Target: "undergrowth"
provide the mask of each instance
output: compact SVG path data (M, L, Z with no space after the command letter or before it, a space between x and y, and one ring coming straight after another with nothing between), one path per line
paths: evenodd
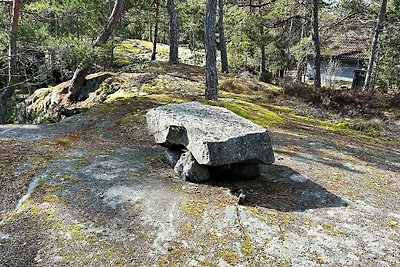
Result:
M343 115L355 117L356 116L362 116L368 119L375 117L382 117L385 110L396 108L400 108L400 94L397 94L385 96L363 91L351 90L335 90L323 87L321 88L315 88L309 85L297 83L292 83L283 85L283 93L287 96L294 96L305 102L311 103L322 108L333 110L338 113Z

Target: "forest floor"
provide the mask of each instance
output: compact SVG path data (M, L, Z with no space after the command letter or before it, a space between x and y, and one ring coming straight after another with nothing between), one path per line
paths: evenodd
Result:
M148 109L165 103L200 100L202 93L202 70L192 66L171 67L155 64L139 73L116 73L84 103L92 107L86 112L66 119L57 124L37 125L0 125L0 266L321 266L400 266L400 149L398 129L381 135L355 130L341 118L292 99L278 97L280 88L253 80L221 76L221 101L208 103L223 106L269 129L277 163L263 169L263 175L256 180L236 181L221 178L201 185L178 180L164 158L164 149L156 145L147 133L144 115ZM244 204L239 206L236 192L241 190L247 195ZM101 104L93 104L103 90L110 93ZM315 112L323 119L311 116Z

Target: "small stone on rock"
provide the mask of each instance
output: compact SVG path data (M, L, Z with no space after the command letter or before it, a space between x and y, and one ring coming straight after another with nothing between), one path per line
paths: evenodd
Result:
M174 149L170 148L165 151L165 155L168 162L171 167L175 167L175 166L183 153L183 151L179 149Z
M239 195L238 202L238 204L241 205L243 205L245 200L246 195L242 193Z
M208 180L210 177L207 167L203 166L198 163L190 152L187 152L183 153L178 161L175 166L174 170L178 176L187 181L200 182Z

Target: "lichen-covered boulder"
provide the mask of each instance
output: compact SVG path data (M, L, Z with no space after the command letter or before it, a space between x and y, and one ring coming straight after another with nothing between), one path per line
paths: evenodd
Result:
M198 163L202 165L213 166L219 166L236 163L272 164L274 161L274 156L269 135L266 129L255 124L243 118L224 108L206 105L196 102L191 102L182 104L172 104L152 109L146 114L149 133L154 136L157 143L168 148L179 147L184 147L189 150Z

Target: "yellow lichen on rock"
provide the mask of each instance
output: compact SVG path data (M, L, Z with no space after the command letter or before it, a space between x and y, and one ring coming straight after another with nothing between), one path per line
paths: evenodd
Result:
M237 253L231 250L223 250L219 252L220 257L227 263L231 265L237 265L239 261L239 257L238 257Z
M200 218L202 215L204 210L207 206L207 202L205 200L197 199L193 199L182 203L183 208L186 213L193 216L197 218Z

